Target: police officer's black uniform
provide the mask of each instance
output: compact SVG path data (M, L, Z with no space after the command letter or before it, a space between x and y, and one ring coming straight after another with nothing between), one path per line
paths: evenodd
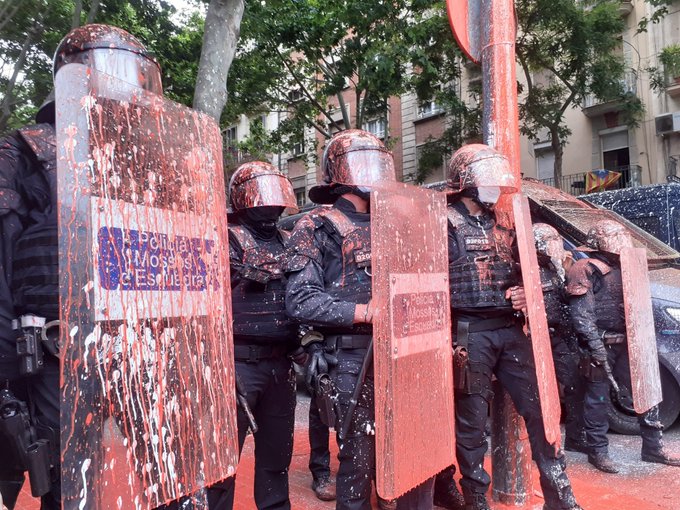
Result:
M285 283L283 276L284 236L285 232L260 226L256 221L250 221L243 215L229 226L231 278L235 363L236 371L258 428L255 434L255 501L258 509L290 509L288 471L292 455L295 412L295 375L288 354L297 347L296 330L285 314ZM207 490L210 510L229 509L233 507L234 481L233 477ZM247 434L249 423L244 410L238 407L239 452L241 451Z
M571 451L584 451L585 445L585 435L583 427L583 384L578 370L579 358L576 335L572 327L571 317L564 282L560 277L551 262L545 257L539 256L539 267L546 315L550 332L551 344L556 377L562 387L565 412L565 449Z
M490 484L490 478L483 465L487 444L484 432L489 403L492 397L491 380L494 374L511 397L520 415L524 418L529 434L533 459L538 465L541 485L547 509L578 508L566 472L563 454L557 454L545 437L531 347L513 310L510 302L505 296L506 290L520 283L519 270L516 260L514 232L497 225L494 216L487 212L479 216L471 216L462 202L456 201L449 206L449 257L452 313L456 346L467 348L469 362L465 378L456 377L458 383L455 391L456 429L456 454L462 477L461 484L468 508L488 508L483 498Z
M0 143L0 238L2 242L0 253L0 367L4 378L18 378L18 370L16 341L20 332L11 322L24 314L33 314L51 321L59 319L56 195L56 145L53 104L46 104L37 115L43 123L22 128ZM59 359L44 348L43 366L38 374L29 378L30 404L34 411L33 419L43 439L50 439L52 452L51 487L49 493L42 497L42 509L60 509L60 467L58 463L58 441L60 402L59 389ZM50 334L51 345L56 348L57 327Z
M370 256L370 213L357 212L353 204L344 198L339 198L331 209L314 211L298 222L290 241L292 255L288 263L290 272L287 290L286 305L289 315L313 327L325 335L326 350L336 353L338 363L329 373L336 386L338 407L336 431L345 419L372 333L371 324L354 324L355 305L369 303L371 296ZM373 372L369 369L346 436L339 444L339 468L336 481L336 509L341 510L370 510L371 504L372 482L375 478L374 385ZM431 484L428 488L419 487L398 500L397 506L403 505L407 508L432 508Z
M583 415L589 460L600 469L611 472L617 471L608 458L608 413L610 384L602 360L596 359L595 351L606 351L606 358L615 379L625 388L631 388L630 368L627 345L625 340L626 324L623 302L623 288L620 268L594 258L577 260L567 273L567 291L570 297L570 305L574 328L578 333L580 345L584 353L581 363L581 373L585 379L585 393ZM679 466L680 460L669 457L663 450L662 431L658 405L638 416L642 439L642 460Z

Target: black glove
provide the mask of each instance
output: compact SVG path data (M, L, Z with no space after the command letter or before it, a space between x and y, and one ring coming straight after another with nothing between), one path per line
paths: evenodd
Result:
M591 347L590 351L590 355L591 361L594 365L601 366L605 365L607 361L607 352L605 347L603 343L599 343L599 344Z
M330 366L335 366L338 362L336 357L330 354L325 352L323 344L320 342L314 342L307 345L307 351L308 359L305 372L305 381L310 391L313 391L313 382L319 374L328 374Z

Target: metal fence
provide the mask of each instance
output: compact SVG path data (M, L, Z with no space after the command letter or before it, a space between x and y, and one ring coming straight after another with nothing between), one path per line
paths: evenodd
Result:
M586 193L586 177L587 171L582 173L565 175L559 180L556 186L554 178L542 179L541 182L551 186L556 187L563 191L576 196ZM612 171L621 173L620 179L607 189L619 189L633 187L641 185L641 167L638 165L627 165L623 166L610 168L606 169Z

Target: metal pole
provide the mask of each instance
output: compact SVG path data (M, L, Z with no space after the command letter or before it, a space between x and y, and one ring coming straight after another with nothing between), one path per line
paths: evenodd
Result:
M482 31L483 121L482 125L484 142L503 153L509 160L519 182L520 168L519 120L515 54L516 29L513 0L482 0L481 17ZM531 458L527 432L523 421L515 409L508 394L496 383L494 401L492 407L492 454L493 498L506 504L523 505L532 493ZM511 197L504 197L498 207L498 221L508 226L512 223Z

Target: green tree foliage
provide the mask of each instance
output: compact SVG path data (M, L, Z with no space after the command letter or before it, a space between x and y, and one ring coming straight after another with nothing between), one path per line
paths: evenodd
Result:
M519 29L517 44L517 58L524 72L526 87L522 92L520 103L521 133L536 141L546 129L555 155L554 177L556 183L561 179L563 149L571 132L565 121L565 114L568 109L581 106L590 93L602 101L617 100L623 107L623 119L630 125L635 125L644 108L639 98L627 89L624 77L627 70L620 50L621 38L625 25L618 11L619 0L607 0L587 3L573 0L518 0L516 6Z
M379 1L370 2L351 0L340 2L333 0L268 0L268 2L248 2L241 27L241 44L230 75L231 101L227 108L231 119L242 113L249 115L270 111L280 112L280 127L266 142L282 151L289 149L300 141L304 129L311 127L326 138L334 131L353 127L361 128L367 120L387 116L388 98L413 90L422 99L436 98L454 102L458 108L465 108L455 95L455 87L447 86L459 77L459 56L445 18L441 16L444 8L443 2L416 0Z
M0 134L30 122L37 109L52 88L52 57L61 38L74 26L90 21L114 25L129 31L140 39L158 59L163 71L166 96L191 106L203 33L203 18L197 13L186 17L180 22L176 21L175 8L163 0L3 0L0 7Z

